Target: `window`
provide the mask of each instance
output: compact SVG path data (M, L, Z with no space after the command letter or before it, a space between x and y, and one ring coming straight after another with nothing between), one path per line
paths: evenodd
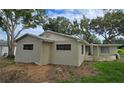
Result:
M101 53L109 53L109 47L101 47Z
M23 46L23 50L33 50L33 44L24 44Z
M71 50L71 44L59 44L57 45L56 46L56 50Z
M84 49L82 48L84 48L82 44L81 49L83 55Z

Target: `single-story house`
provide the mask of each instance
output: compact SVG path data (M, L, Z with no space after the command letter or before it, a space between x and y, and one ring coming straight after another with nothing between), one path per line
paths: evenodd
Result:
M17 42L16 51L15 60L18 64L19 62L28 63L35 63L40 65L53 64L59 64L66 65L79 66L85 61L90 61L97 60L95 61L104 60L115 60L116 58L114 54L115 54L115 51L119 45L117 44L111 45L113 44L90 44L86 41L72 36L59 33L51 31L45 31L44 33L38 36L37 36L30 34L26 34L22 36L15 41Z
M7 56L8 52L8 47L6 42L3 42L1 39L0 44L0 57L3 56Z

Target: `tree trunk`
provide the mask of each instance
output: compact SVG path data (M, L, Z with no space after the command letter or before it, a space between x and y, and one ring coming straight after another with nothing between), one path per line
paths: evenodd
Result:
M11 35L7 34L7 38L8 46L8 57L9 57L13 58L14 56L14 50L15 46L14 43L15 45L14 40L14 33L12 31Z

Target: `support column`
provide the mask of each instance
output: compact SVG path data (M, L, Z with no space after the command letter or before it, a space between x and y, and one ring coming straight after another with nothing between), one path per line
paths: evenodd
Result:
M83 55L86 56L86 51L85 47L87 46L83 45Z
M97 46L97 55L99 58L99 54L100 50L99 52L99 46Z
M0 58L2 55L2 45L0 45Z
M93 54L93 44L91 44L90 48L90 52L92 56Z

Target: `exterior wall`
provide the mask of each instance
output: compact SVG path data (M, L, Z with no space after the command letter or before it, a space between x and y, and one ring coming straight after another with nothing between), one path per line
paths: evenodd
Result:
M85 44L84 46L82 43L78 43L78 56L79 57L78 60L79 58L78 62L80 66L84 60L85 54ZM82 45L83 45L83 54L82 53Z
M3 46L2 51L2 55L7 54L8 54L8 47L7 46Z
M116 57L113 55L108 55L110 56L106 55L107 56L103 55L105 56L87 56L85 57L85 61L111 61L116 60Z
M42 37L49 38L51 38L49 39L56 41L52 44L51 51L51 62L49 63L54 64L59 64L66 65L79 66L82 62L79 60L83 59L79 52L80 52L80 48L81 49L78 44L79 44L76 40L66 37L60 35L52 34L48 32L46 34L45 32L42 36ZM56 44L71 44L71 51L69 50L56 50Z
M0 46L0 58L2 55L2 46Z
M18 62L30 63L34 62L38 64L40 63L41 52L42 54L41 49L42 43L38 40L34 38L28 36L26 37L21 40L17 42L17 46L16 50L15 61ZM33 46L33 50L23 50L23 44L31 44L35 45Z
M57 41L64 41L75 40L73 39L59 35L48 33L50 32L47 32L43 34L42 37L49 38L52 40Z
M6 54L7 56L8 52L8 47L6 46L0 46L0 56L4 56Z
M114 54L116 53L117 47L113 46L108 46L109 48L109 53L101 53L101 46L94 46L94 50L93 48L94 52L94 55L90 56L86 55L85 57L85 61L111 61L116 60L116 56Z
M52 57L51 62L53 64L59 64L66 65L79 66L80 65L79 62L78 48L77 44L79 44L73 40L74 41L56 41L52 46L52 50L51 48L52 52L51 59ZM56 50L56 44L71 44L71 50Z

